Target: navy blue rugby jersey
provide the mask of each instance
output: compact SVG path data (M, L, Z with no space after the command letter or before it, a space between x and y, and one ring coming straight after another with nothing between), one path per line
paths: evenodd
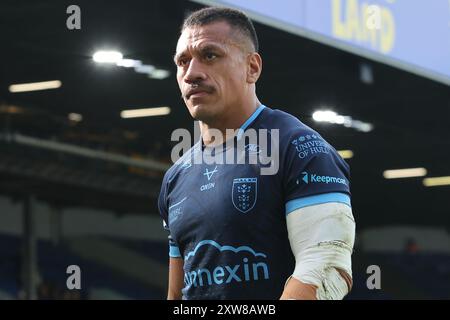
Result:
M202 146L201 140L180 158L166 173L163 180L158 202L158 206L165 227L169 232L169 256L184 259L184 287L182 291L183 299L277 299L281 296L286 279L293 273L295 262L289 243L285 216L299 208L329 202L338 202L350 205L349 166L329 144L316 132L288 113L261 105L240 129L244 133L251 128L256 130L267 129L269 134L275 129L279 129L279 168L276 174L262 176L260 168L263 164L231 164L227 162L220 164L208 164L192 161L195 156L207 151L208 147ZM259 153L270 146L249 144L243 149L245 153ZM234 144L234 151L239 152Z

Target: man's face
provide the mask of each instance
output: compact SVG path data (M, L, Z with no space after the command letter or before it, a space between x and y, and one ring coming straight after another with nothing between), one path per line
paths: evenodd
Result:
M247 52L242 44L237 41L237 36L233 35L235 31L225 22L216 22L206 25L187 28L183 31L178 41L175 58L175 62L177 66L177 81L184 100L192 117L201 121L217 121L226 114L230 114L243 101L243 97L248 94L247 69Z

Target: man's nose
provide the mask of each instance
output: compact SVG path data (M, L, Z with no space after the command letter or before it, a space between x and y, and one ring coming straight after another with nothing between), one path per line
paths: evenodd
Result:
M189 84L200 82L206 79L206 75L203 69L201 62L194 58L190 62L184 78L184 81Z

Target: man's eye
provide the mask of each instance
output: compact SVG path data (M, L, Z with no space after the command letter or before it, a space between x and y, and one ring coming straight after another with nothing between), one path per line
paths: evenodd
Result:
M184 58L183 59L179 59L178 61L178 65L182 67L186 66L188 63L188 59Z
M213 53L207 53L205 54L205 58L207 61L211 61L215 59L216 57L217 59L217 55Z

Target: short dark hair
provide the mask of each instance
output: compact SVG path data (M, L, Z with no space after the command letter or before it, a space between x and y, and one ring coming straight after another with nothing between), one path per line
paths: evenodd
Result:
M191 13L184 21L181 30L181 32L190 27L197 26L201 26L220 21L225 21L232 27L240 31L242 34L250 39L257 53L259 50L259 44L257 35L253 23L246 14L241 11L229 8L215 7L207 7Z

